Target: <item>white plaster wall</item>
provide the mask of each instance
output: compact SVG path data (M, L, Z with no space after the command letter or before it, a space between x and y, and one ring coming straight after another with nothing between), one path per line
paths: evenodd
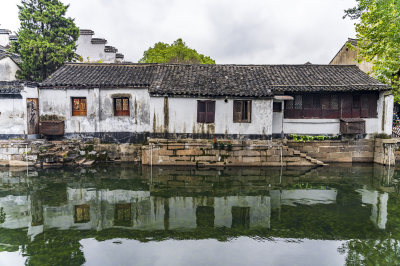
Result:
M284 119L284 130L283 130L285 134L319 134L323 135L332 134L332 135L339 134L340 130L340 119Z
M150 98L147 89L67 89L41 89L40 94L41 110L41 115L57 115L62 116L66 119L65 124L65 133L83 133L106 132L149 132L150 128ZM130 95L130 116L114 116L113 109L113 103L112 96L116 94ZM86 97L87 101L87 116L72 116L72 97Z
M385 95L387 96L382 96L384 97L385 105L385 113L384 124L383 133L390 135L392 134L393 120L393 116L394 100L394 96L392 95Z
M106 63L115 63L116 61L116 53L110 52L106 52L105 51L104 56L105 54L103 62Z
M10 42L9 39L9 34L3 33L4 34L0 34L0 45L6 47L4 46L8 46Z
M0 80L3 81L11 81L16 80L16 73L19 69L18 65L10 58L8 57L6 57L0 60Z
M229 98L227 103L222 99L216 99L215 124L209 124L197 123L197 100L215 100L204 98L168 98L169 124L167 131L170 133L187 133L232 134L239 134L244 135L248 134L267 135L272 135L272 99L258 100L252 100L252 116L251 123L233 123L233 100ZM164 133L164 97L151 97L151 120L152 132Z
M93 44L91 43L92 35L80 35L77 41L77 48L76 53L82 57L84 62L87 62L89 56L89 62L96 62L100 60L104 60L105 58L105 54L104 50L105 48L105 44Z
M22 99L16 99L0 98L0 134L15 134L22 135L27 133L27 113L26 98L38 98L38 88L26 87L21 91ZM40 107L40 101L39 104Z
M275 134L280 134L282 131L282 120L284 116L284 101L276 101L282 103L282 111L280 112L273 112L272 125L272 133Z

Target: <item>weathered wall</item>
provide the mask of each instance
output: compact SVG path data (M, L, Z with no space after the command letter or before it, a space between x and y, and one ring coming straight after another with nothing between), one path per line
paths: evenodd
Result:
M0 59L0 80L3 81L11 81L16 80L16 73L19 68L17 64L10 58L8 57L4 57L6 58Z
M214 148L210 140L191 140L187 139L178 141L163 139L151 139L149 145L143 146L142 155L142 164L147 165L170 165L215 166L311 166L322 165L324 164L299 152L275 142L269 141L242 141L236 140L232 142L232 150L226 148L222 149L220 147ZM224 143L228 143L225 139Z
M24 88L21 92L22 99L0 98L0 107L1 105L0 114L0 138L6 138L20 136L27 134L27 109L26 98L38 98L38 89L34 87L30 87L24 86ZM40 101L39 104L40 107Z
M275 101L277 102L281 102L282 106L282 111L280 112L273 112L272 125L272 133L278 135L276 134L281 134L282 130L282 126L283 126L282 120L284 116L284 101Z
M388 139L381 139L377 138L375 139L347 140L332 140L304 142L288 141L288 146L305 153L310 156L326 163L349 163L366 162L371 163L373 162L381 164L389 164L394 165L395 159L395 146L396 140ZM389 149L389 144L393 146Z
M271 136L272 132L272 99L258 100L252 100L252 114L251 123L233 123L233 99L229 99L226 103L224 99L215 99L216 103L215 118L215 123L209 124L197 123L197 100L208 100L203 98L168 98L167 102L163 97L151 97L151 133L158 133L183 134L201 134L211 135L215 134L222 135L236 135L244 136L248 135ZM168 122L165 118L168 113Z
M330 63L332 65L357 65L360 69L361 70L366 73L370 73L372 69L373 64L364 60L359 63L357 61L357 56L359 52L359 48L358 47L354 47L354 49L350 49L345 44L338 53Z
M55 115L62 116L66 119L65 124L65 132L67 136L76 134L87 133L92 134L102 132L126 132L142 134L150 131L150 98L147 89L135 89L130 89L41 89L40 94L41 107L40 110L41 115ZM130 109L130 116L114 116L113 109L113 96L120 96L129 97ZM87 116L72 116L72 97L86 97L87 101Z

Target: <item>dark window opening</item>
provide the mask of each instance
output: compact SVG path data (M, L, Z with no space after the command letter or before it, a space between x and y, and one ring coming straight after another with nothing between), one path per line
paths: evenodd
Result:
M282 110L282 102L273 102L273 112L281 112ZM292 102L291 100L290 102Z
M353 95L353 109L357 109L360 108L360 95Z
M250 123L251 121L251 110L252 102L249 100L235 100L233 103L233 122L236 123Z
M75 205L75 223L85 223L90 221L90 206L86 204L82 204L84 205Z
M215 217L214 208L209 206L198 206L196 209L196 221L197 227L204 228L208 228L206 227L212 228L214 227L214 223Z
M197 112L197 122L200 123L214 123L215 119L215 101L198 101Z
M233 206L231 210L232 216L232 228L237 228L248 229L250 226L250 207L241 207Z
M131 226L132 224L132 220L131 203L126 203L128 204L116 204L115 206L115 210L114 225L117 226Z
M114 116L129 116L130 114L129 102L129 98L125 97L121 97L123 98L113 98L114 106Z
M87 114L87 102L85 97L75 97L73 98L72 99L72 116L86 116Z

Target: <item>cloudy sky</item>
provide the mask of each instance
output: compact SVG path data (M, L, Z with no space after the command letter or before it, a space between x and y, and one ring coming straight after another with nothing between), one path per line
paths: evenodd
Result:
M142 56L144 51L158 41L170 43L180 37L192 48L215 59L217 63L236 64L301 64L309 61L313 63L327 64L349 37L355 37L354 21L342 19L344 9L355 6L355 0L61 0L70 5L68 16L73 17L78 27L95 30L95 37L105 37L109 44L117 47L127 60L137 62ZM1 28L17 31L19 26L17 5L21 0L1 0L0 19Z

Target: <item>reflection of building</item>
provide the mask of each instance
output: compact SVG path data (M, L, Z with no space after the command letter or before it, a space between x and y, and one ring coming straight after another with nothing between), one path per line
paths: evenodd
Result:
M386 228L387 216L388 193L381 193L377 191L373 191L364 189L362 189L358 190L362 197L362 203L372 205L371 216L371 221L380 229L384 229Z

